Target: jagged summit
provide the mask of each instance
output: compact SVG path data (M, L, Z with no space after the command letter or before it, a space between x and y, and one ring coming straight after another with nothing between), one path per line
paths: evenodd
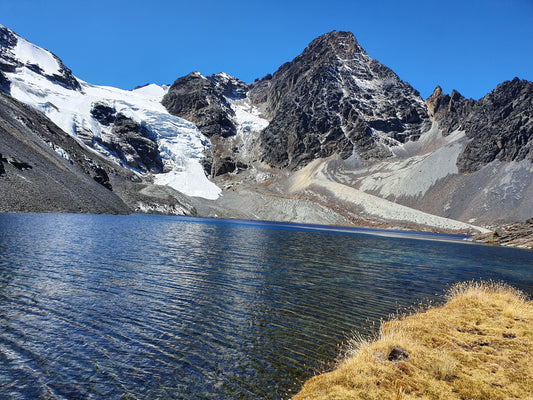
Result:
M462 130L471 140L458 160L458 166L461 172L473 172L478 170L483 166L495 160L509 161L533 160L533 83L525 80L515 79L504 82L478 101L464 98L458 91L453 90L451 95L444 94L439 87L426 101L430 117L437 123L440 130L445 136L456 130Z
M469 111L475 102L473 100L464 98L458 91L454 90L452 91L451 95L444 94L441 87L437 86L432 95L426 99L426 104L428 109L428 113L431 119L438 123L441 130L444 135L447 135L456 130L460 130L462 126L462 120Z
M402 80L391 70L370 57L362 48L351 33L334 31L315 39L295 60L281 66L270 79L259 83L252 88L251 96L264 104L260 105L271 120L270 124L261 134L262 161L277 167L298 168L317 158L338 154L344 159L354 155L363 159L382 159L391 156L390 148L409 140L416 140L429 125L426 107L418 92Z
M338 31L331 31L313 40L302 53L300 57L305 57L310 56L314 58L323 60L329 57L342 56L358 54L366 54L365 50L360 46L352 32Z
M441 96L439 95L443 94L443 91L440 85L437 85L433 92L428 98L428 99L434 97Z

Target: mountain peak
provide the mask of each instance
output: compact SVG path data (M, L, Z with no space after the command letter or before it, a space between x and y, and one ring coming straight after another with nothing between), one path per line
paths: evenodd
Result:
M428 118L425 106L417 91L403 81L391 70L370 57L359 44L351 32L333 31L321 36L311 42L303 52L292 61L281 66L269 81L254 87L252 97L261 99L264 103L264 109L271 120L270 125L261 132L260 139L263 150L262 161L270 165L293 168L300 168L316 158L325 158L335 154L345 159L355 154L362 159L382 159L393 155L389 148L411 140L416 140L425 127ZM261 95L255 96L260 89Z
M439 96L443 95L443 91L440 85L437 85L437 86L434 90L430 98Z
M330 56L340 56L343 58L350 54L367 54L357 41L353 33L344 31L332 31L322 35L311 42L301 55L302 57L311 56L315 59L325 57L330 58Z

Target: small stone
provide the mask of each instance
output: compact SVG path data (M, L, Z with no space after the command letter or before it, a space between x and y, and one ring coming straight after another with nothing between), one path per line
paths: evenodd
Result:
M406 350L401 347L397 346L395 346L391 351L388 356L388 361L394 361L407 360L408 358L408 354Z

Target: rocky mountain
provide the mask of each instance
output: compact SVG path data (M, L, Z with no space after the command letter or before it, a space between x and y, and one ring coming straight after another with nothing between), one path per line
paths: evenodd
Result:
M54 127L53 140L38 128L33 133L34 141L47 143L45 150L69 155L54 161L69 165L131 210L206 216L387 227L454 232L485 231L478 226L524 221L533 215L533 176L531 144L533 110L532 82L516 80L503 83L479 101L464 98L456 91L446 96L439 87L425 102L417 91L386 67L370 57L350 32L330 32L312 41L297 58L250 85L224 73L206 76L197 71L178 79L170 86L145 85L130 91L92 85L76 78L55 55L28 42L5 27L0 27L0 89L29 106L17 119L47 121L38 124ZM16 170L26 173L36 165L19 145L19 151L3 157L1 173L4 177ZM22 137L19 128L5 131L13 138ZM104 209L92 212L124 212ZM11 109L6 99L2 108Z
M175 81L163 98L162 103L172 115L178 116L193 122L205 136L210 137L214 136L225 137L236 135L236 126L232 119L236 116L228 101L227 98L244 98L246 94L246 84L234 78L227 76L226 82L222 80L223 74L205 77L198 72L194 72Z
M260 134L261 160L273 166L296 168L305 165L315 159L338 154L343 160L353 155L365 160L392 157L390 147L411 140L416 140L430 125L425 104L418 92L408 84L400 80L394 72L369 56L358 43L352 33L334 31L316 39L294 60L281 66L270 78L252 88L251 96L262 101L257 105L262 106L271 124ZM256 91L264 92L262 96L257 96Z
M198 72L194 72L175 81L163 98L162 103L167 109L170 114L192 121L204 135L210 139L211 145L204 153L202 164L207 174L212 177L248 168L250 160L240 154L240 149L244 144L242 133L248 133L252 130L260 129L269 123L254 114L251 108L255 108L248 99L249 85L224 73L215 74L206 77Z

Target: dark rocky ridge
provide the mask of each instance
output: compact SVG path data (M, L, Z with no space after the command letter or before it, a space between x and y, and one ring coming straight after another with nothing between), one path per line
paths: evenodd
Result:
M457 129L465 131L466 136L471 139L459 157L457 164L460 172L475 172L485 165L495 160L507 162L526 160L533 163L533 83L528 81L516 78L511 81L507 81L499 85L494 90L478 101L467 100L454 90L451 96L443 94L439 86L426 102L431 116L445 135Z
M226 140L236 134L237 126L235 120L235 113L229 103L229 99L238 100L246 98L249 88L247 84L224 73L216 74L204 77L198 71L176 80L163 99L162 103L170 113L193 122L205 136L210 138L211 146L206 152L202 162L205 171L208 176L214 177L240 169L244 169L249 166L239 159L230 142Z
M89 138L96 141L117 155L122 162L130 167L144 172L148 171L158 173L163 171L163 163L160 155L156 138L146 127L118 112L114 108L102 103L97 103L92 106L91 113L94 118L100 123L105 126L110 126L112 134L106 137Z
M346 159L354 152L363 159L382 159L391 156L388 146L416 139L428 125L428 114L419 93L396 76L393 71L368 56L351 33L334 31L317 38L294 60L281 66L273 76L265 78L252 86L250 98L263 109L272 122L260 135L261 160L273 166L295 168L306 164L314 159L337 154Z

